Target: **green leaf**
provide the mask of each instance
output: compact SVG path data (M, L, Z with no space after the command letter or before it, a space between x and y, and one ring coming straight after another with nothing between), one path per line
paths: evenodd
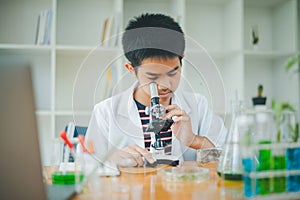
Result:
M299 123L296 123L295 128L294 136L293 141L296 142L297 142L299 135Z
M280 137L281 133L280 130L278 130L276 135L277 141L278 142L280 142Z
M295 108L288 103L283 103L282 106L282 110L288 110L294 112L296 111Z
M290 57L288 61L285 66L286 71L288 72L296 63L300 61L300 55L296 56ZM300 69L298 65L298 70L296 71L300 72Z

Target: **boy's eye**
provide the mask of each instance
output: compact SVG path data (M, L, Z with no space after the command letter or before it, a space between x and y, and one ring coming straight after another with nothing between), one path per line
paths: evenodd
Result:
M159 77L148 77L149 80L155 80Z
M176 75L176 73L171 73L167 75L170 77L172 77Z

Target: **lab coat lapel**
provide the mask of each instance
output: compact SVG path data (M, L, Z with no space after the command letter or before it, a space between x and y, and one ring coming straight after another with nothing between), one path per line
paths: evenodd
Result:
M137 107L135 104L133 97L133 92L137 84L137 83L120 95L116 100L117 101L115 109L116 117L116 121L119 122L120 126L119 128L122 130L123 134L125 134L130 137L132 141L139 146L144 148L144 137L142 129L142 126L140 118Z

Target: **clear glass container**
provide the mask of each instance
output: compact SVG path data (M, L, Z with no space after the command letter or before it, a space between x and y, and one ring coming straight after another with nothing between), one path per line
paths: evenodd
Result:
M180 166L182 167L171 168L167 168L160 171L159 172L161 176L164 181L173 182L194 182L198 183L209 179L210 177L209 173L209 169L196 166Z
M239 118L241 115L243 111L242 102L240 101L232 101L231 104L231 115L232 115L230 128L226 138L222 153L221 154L217 169L218 173L223 179L228 180L242 180L242 173L243 171L239 146L239 142L240 138L238 129L242 122Z
M197 150L197 161L198 163L203 164L214 162L218 162L221 154L222 150L221 148L214 147L212 148L202 148Z

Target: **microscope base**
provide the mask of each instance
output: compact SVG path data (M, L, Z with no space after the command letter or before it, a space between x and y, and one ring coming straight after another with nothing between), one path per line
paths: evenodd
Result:
M155 167L159 164L166 164L171 166L175 166L179 165L179 161L177 157L170 155L157 155L155 156L156 160L153 164L152 162L152 164L148 162L146 162L146 166L149 167Z

